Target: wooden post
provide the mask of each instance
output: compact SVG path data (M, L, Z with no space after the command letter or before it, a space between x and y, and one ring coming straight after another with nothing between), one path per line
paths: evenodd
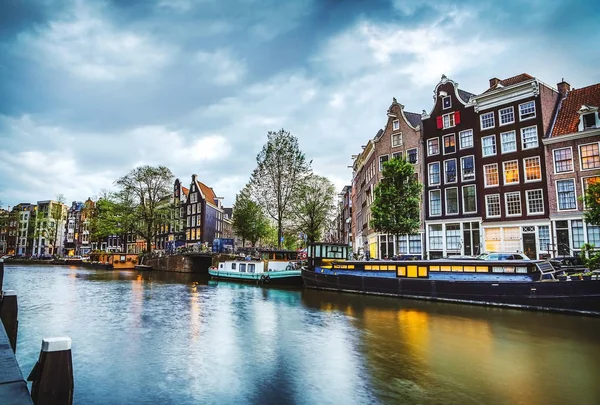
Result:
M67 337L60 337L56 338L46 338L42 340L42 346L39 358L28 378L28 381L32 381L31 396L35 405L72 405L73 401L73 389L74 385L72 364L71 343L71 339Z
M17 296L15 290L8 290L1 293L0 304L0 317L8 337L13 352L16 353L16 349L18 328L18 313Z
M1 294L3 284L4 270L4 263L3 259L0 259L0 292Z

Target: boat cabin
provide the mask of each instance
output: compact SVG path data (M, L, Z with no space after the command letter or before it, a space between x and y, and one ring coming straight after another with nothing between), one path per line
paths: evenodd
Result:
M264 273L264 262L260 261L255 261L240 260L238 261L227 261L219 263L218 270L221 271L231 272L248 273Z
M298 256L299 252L292 250L259 250L261 260L278 261L293 261L298 260Z

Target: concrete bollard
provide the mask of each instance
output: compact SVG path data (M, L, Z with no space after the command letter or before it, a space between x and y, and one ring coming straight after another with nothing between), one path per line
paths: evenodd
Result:
M42 340L42 346L39 358L27 380L32 381L31 396L35 405L71 405L73 401L73 388L74 386L71 347L71 339L67 337L60 337L56 338L46 338Z
M16 353L16 349L18 329L18 313L17 296L15 290L8 290L1 293L0 302L0 318L3 324L9 340L13 353Z

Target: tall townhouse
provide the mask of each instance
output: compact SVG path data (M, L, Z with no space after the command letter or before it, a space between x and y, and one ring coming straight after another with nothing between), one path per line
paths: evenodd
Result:
M340 210L341 216L340 238L340 242L352 246L352 232L351 228L352 214L352 186L348 185L342 189L340 195L341 199Z
M369 236L370 204L373 199L373 191L376 180L377 162L374 144L374 140L371 139L363 146L360 154L353 156L354 160L353 165L353 188L355 191L353 197L353 206L356 212L355 233L352 235L356 242L354 248L354 253L358 255L368 255L371 257L376 257L377 251L377 235ZM380 129L376 137L380 135L383 131Z
M77 254L80 228L81 218L81 214L85 203L73 201L67 212L64 246L64 253L68 256L73 256Z
M21 203L13 207L14 217L17 222L14 242L15 244L15 251L17 255L31 255L32 249L32 235L28 234L34 229L30 225L30 221L34 220L35 205L28 203Z
M67 206L59 202L52 200L38 201L37 206L36 220L33 243L33 254L38 256L49 255L53 255L61 253L63 247L65 226L67 215ZM54 211L60 214L57 216L53 216Z
M187 201L183 204L185 216L184 229L186 237L186 244L191 246L200 243L207 243L211 246L215 238L221 238L223 230L223 216L224 212L219 198L217 198L212 188L199 181L194 173L189 189Z
M588 224L583 220L584 203L581 199L590 183L600 182L600 84L571 90L569 84L563 81L557 85L561 97L553 125L543 142L545 147L545 157L548 170L548 191L552 232L551 244L553 252L559 255L570 255L580 251L582 243L590 243L600 247L600 227Z
M477 203L478 188L475 167L480 167L481 152L478 140L478 118L471 100L474 94L459 89L458 84L444 75L434 89L434 104L430 113L423 112L422 119L426 169L425 182L425 228L428 254L431 259L452 255L474 255L480 253L481 235L481 214L480 207Z
M7 254L7 241L8 231L9 211L2 208L0 208L0 255L4 255Z
M95 208L95 202L89 198L84 202L79 218L79 231L76 237L76 255L82 255L80 256L88 255L91 251L91 243L90 226L92 218L94 214Z
M489 89L474 98L478 121L481 159L478 164L477 182L479 199L478 203L482 208L485 251L521 251L531 258L536 259L549 254L550 228L545 156L542 139L549 128L558 98L558 91L526 73L502 80L491 78Z

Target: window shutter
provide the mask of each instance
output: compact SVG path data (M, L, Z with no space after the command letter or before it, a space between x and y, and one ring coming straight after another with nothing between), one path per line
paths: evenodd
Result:
M460 123L460 111L457 111L453 114L455 114L455 125L461 124Z
M437 119L437 129L442 129L443 125L442 116L438 116Z

